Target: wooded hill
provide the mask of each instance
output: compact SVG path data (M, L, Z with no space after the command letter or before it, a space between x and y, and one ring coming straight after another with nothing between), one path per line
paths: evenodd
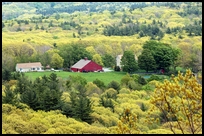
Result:
M124 54L122 61L126 67L123 70L129 71L129 65L134 66L133 69L151 70L155 67L160 68L163 66L174 68L179 67L186 68L190 68L194 71L202 70L202 3L200 2L126 2L84 2L69 2L65 3L57 2L2 2L2 98L2 133L7 134L11 134L15 133L20 134L71 134L75 133L82 134L86 133L91 134L115 134L172 133L193 134L202 132L202 79L201 72L195 76L189 69L183 73L172 71L177 74L170 76L168 80L156 75L151 75L149 79L144 79L141 75L135 74L126 74L119 81L121 82L112 81L106 85L99 79L89 82L82 76L69 76L64 80L53 73L48 76L39 77L31 81L22 73L14 72L16 63L25 62L41 62L45 67L48 63L53 67L64 68L68 68L82 58L87 57L104 66L114 68L116 55ZM134 61L136 55L139 61Z
M187 67L201 66L201 57L202 43L202 2L180 2L176 3L168 2L114 2L67 2L63 3L59 2L42 2L38 3L34 2L2 2L2 34L3 58L11 58L5 60L5 66L9 64L8 60L13 61L10 66L14 71L14 65L19 62L38 61L43 52L51 51L51 47L58 47L57 50L64 45L73 44L79 44L90 53L92 59L93 55L97 54L101 57L106 54L110 54L113 58L127 50L132 50L138 57L141 53L143 44L147 41L152 40L156 40L165 43L182 50L181 61L180 66ZM189 59L185 61L186 55L187 55ZM189 63L197 63L190 66ZM62 53L58 52L63 59ZM189 49L194 48L193 51ZM24 51L21 51L22 47ZM73 63L77 61L76 59Z

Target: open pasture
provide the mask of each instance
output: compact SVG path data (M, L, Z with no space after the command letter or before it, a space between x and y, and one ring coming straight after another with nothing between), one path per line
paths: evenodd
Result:
M66 80L70 75L72 76L76 76L78 75L83 77L88 81L86 82L91 82L95 80L96 79L98 79L104 82L106 86L107 85L112 81L116 81L120 83L121 78L127 73L123 72L94 72L84 73L78 72L80 73L74 72L67 72L63 71L57 72L50 71L47 71L43 72L29 72L25 73L26 77L27 75L29 79L33 80L37 78L37 77L41 77L45 75L48 76L52 73L58 74L57 75L58 77L62 77L61 78Z

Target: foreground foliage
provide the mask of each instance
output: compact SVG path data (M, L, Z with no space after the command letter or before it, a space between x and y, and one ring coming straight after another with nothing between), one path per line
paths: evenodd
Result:
M9 134L82 134L86 133L89 134L131 134L146 133L150 134L155 133L164 133L168 134L175 133L192 133L194 134L202 132L202 77L200 73L198 75L194 76L190 70L187 70L185 75L179 72L178 76L174 77L173 74L171 79L163 81L154 77L145 85L142 86L140 79L140 75L134 74L131 77L128 73L122 77L120 82L113 81L108 84L108 86L104 86L103 82L99 80L91 82L87 82L86 79L80 76L70 76L66 81L60 80L54 72L48 76L41 77L32 82L27 79L24 75L20 75L16 80L11 80L8 82L3 82L2 91L2 133ZM141 89L147 85L151 86L144 89ZM139 89L138 85L143 87Z
M170 128L170 129L175 135L176 131L176 129L180 130L182 134L190 133L192 134L201 133L202 129L202 85L198 83L197 79L190 70L187 70L184 76L181 72L179 72L177 77L172 76L171 81L165 80L163 84L158 84L155 89L154 93L150 102L156 106L162 113L163 114L163 118L160 122L164 122L167 124L165 126Z

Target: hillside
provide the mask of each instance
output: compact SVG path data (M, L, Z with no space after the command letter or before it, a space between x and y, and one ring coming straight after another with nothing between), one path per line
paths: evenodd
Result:
M121 54L126 50L132 49L138 56L141 52L142 45L149 40L157 40L179 48L183 50L183 48L179 45L190 44L196 48L201 49L202 45L202 3L198 2L194 3L187 2L175 3L159 3L155 2L151 3L130 3L112 2L108 3L94 2L78 2L63 3L53 2L31 3L27 2L23 3L9 2L4 2L2 6L2 40L3 51L6 50L11 50L14 42L17 49L22 45L27 45L32 51L31 55L36 56L43 47L46 51L55 45L59 47L67 44L78 43L82 45L86 48L94 48L94 52L102 56L107 53L111 54L113 56ZM16 58L18 53L14 53L17 55L12 54L11 58ZM122 4L124 8L119 8ZM113 49L117 47L117 51ZM12 8L14 10L8 10ZM21 60L15 60L18 62Z
M190 134L202 133L202 35L202 2L2 2L2 133L7 134L117 134ZM80 60L85 57L108 69L114 70L114 72L80 73L70 72L70 67ZM34 72L22 73L16 72L16 63L41 62L44 69L48 65L52 68L65 70L62 72ZM119 54L121 57L121 67L117 66L116 59ZM141 72L148 75L148 80L141 76Z

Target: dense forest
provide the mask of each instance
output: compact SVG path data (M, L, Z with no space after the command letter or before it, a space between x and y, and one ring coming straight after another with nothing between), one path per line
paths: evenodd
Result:
M83 134L141 134L145 133L149 134L158 133L168 134L183 133L202 133L202 29L202 2L2 2L2 133L9 134L72 134L76 133ZM90 83L83 76L69 76L65 79L56 76L58 74L52 73L48 76L44 75L31 81L24 73L15 72L16 63L41 62L44 67L48 65L56 69L64 69L68 74L71 66L84 57L94 61L104 67L112 69L117 73L126 73L118 82L113 80L105 86L103 81L97 78ZM143 71L147 73L152 72L160 74L161 69L165 70L165 75L169 77L167 78L152 74L147 80L137 72ZM116 56L123 55L121 62L121 67L116 66Z

